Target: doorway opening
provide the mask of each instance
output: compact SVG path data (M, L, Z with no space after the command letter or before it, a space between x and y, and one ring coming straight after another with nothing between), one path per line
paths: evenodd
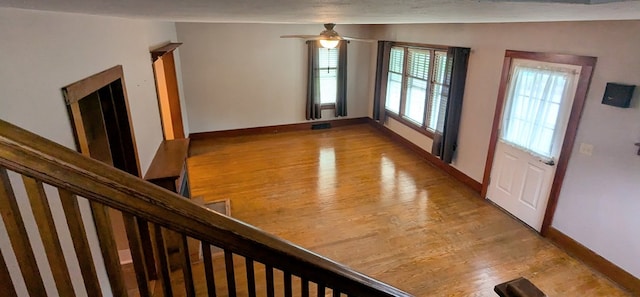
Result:
M592 57L515 51L506 51L489 149L486 162L481 196L489 199L531 227L544 235L551 224L560 191L574 142L596 58Z
M63 95L66 102L78 151L84 155L100 161L138 177L141 173L133 128L131 120L122 66L118 65L62 88ZM123 219L123 214L116 210L97 203L90 203L107 272L111 276L120 278L120 264L129 262L131 257L129 251L131 247L126 230L132 228L138 229L136 225L140 225L140 239L150 245L151 239L145 222L135 222ZM146 259L151 275L155 275L153 255L151 252ZM119 292L123 288L113 288L114 292ZM117 281L111 285L122 285Z

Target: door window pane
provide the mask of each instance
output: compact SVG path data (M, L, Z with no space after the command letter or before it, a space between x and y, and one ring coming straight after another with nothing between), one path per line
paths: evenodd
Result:
M554 141L558 130L562 129L559 119L561 103L569 87L570 71L544 69L517 65L513 68L505 112L501 136L504 141L530 152L543 157L552 158Z

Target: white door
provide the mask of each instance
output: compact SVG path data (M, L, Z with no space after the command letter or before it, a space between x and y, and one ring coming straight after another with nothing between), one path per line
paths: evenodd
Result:
M515 59L511 65L510 76L500 126L499 137L496 147L487 194L487 198L535 229L540 231L556 169L555 165L560 153L577 85L580 67L578 66Z

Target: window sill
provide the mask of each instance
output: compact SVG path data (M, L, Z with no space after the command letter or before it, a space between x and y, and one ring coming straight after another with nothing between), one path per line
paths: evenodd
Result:
M392 112L393 111L386 110L386 116L392 118L397 121L406 126L428 137L432 139L434 138L434 136L433 132L426 130L426 128L419 126L415 123L403 118L400 116Z
M336 109L336 104L334 103L324 103L320 105L320 110Z

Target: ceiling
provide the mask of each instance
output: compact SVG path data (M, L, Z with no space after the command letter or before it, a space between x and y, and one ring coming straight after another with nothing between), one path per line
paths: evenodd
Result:
M403 0L179 0L0 0L0 7L5 7L90 14L175 21L240 23L317 23L334 22L344 24L438 23L522 22L541 21L615 20L640 19L640 1L591 0Z

